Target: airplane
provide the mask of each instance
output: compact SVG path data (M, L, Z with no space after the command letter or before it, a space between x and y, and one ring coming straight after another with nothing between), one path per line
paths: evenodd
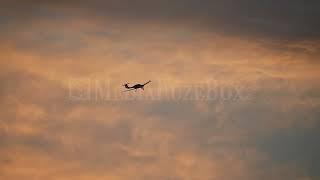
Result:
M136 90L140 89L144 90L144 86L152 81L150 81L149 79L149 81L143 84L135 84L135 85L130 87L128 84L130 83L127 83L123 85L126 89L129 89L122 92L124 92L133 90L138 91Z

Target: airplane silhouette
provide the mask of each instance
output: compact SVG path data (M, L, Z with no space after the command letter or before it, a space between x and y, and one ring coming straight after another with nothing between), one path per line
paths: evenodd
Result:
M149 81L143 84L135 84L135 85L130 87L128 84L130 83L127 83L123 85L126 89L129 89L122 92L124 92L133 90L138 91L136 90L140 89L144 90L144 86L152 81L150 81L149 79Z

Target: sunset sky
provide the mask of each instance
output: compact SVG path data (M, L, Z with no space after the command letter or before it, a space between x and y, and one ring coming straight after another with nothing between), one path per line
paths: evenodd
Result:
M0 179L7 180L200 180L315 180L320 178L320 19L320 0L106 0L0 0ZM124 83L143 83L152 80L143 90L122 93ZM202 93L208 89L214 94L215 98L209 98L207 94L202 94L201 98L189 98L188 93Z

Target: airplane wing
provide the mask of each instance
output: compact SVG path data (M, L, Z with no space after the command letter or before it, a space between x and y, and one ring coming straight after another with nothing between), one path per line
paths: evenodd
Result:
M134 90L136 89L130 89L122 91L123 92L125 92Z

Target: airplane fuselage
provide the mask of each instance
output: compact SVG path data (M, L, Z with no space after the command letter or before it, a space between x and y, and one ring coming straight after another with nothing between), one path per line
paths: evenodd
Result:
M130 88L138 89L141 88L143 89L144 85L138 84L135 85Z
M148 81L147 83L143 84L135 84L135 85L130 87L129 85L128 87L128 83L123 85L126 86L124 87L130 90L136 90L142 88L140 89L144 90L144 86L152 81Z

